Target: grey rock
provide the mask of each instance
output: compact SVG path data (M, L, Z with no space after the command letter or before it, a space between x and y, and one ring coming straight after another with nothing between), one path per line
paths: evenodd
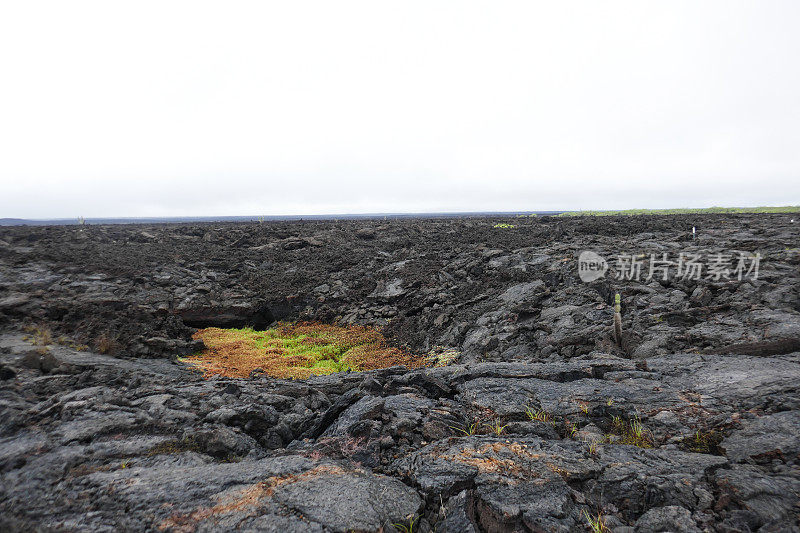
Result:
M466 490L448 499L446 505L441 506L439 514L441 519L440 526L437 530L445 533L450 532L477 533L479 531L468 515L470 506L472 502L472 498L468 497Z
M715 481L725 501L732 501L737 507L749 511L759 527L765 527L768 532L771 526L797 524L800 517L800 477L794 472L787 475L779 475L769 474L751 465L734 465L729 469L719 470L715 475Z
M257 449L257 444L254 438L227 427L216 427L187 431L184 435L183 439L190 439L195 442L206 453L212 456L222 458L241 457L245 456L252 450Z
M786 462L796 463L800 461L800 411L785 411L751 419L743 420L741 429L734 430L721 444L727 455L732 461L740 462L761 459L770 461L776 456L781 456Z
M537 280L532 282L518 284L508 288L499 296L502 301L510 305L516 305L536 298L540 295L544 288L544 282Z
M390 302L395 300L400 297L405 295L408 292L402 286L402 280L398 278L396 278L386 281L380 282L374 291L368 296L371 298L380 301Z
M335 531L343 532L352 530L369 531L376 531L395 523L407 522L417 514L423 504L423 500L414 490L395 479L359 471L350 473L334 467L319 467L319 474L302 476L297 482L280 484L275 491L275 499L286 507L296 510L311 521L323 524Z
M19 293L17 294L13 294L0 299L0 312L9 311L15 309L24 305L31 301L30 295L23 293Z
M676 532L697 533L701 532L692 518L691 512L684 508L679 506L666 506L654 508L649 510L637 520L635 527L635 532L651 532L656 533L667 532L671 533Z
M0 531L305 531L388 530L417 516L414 531L578 531L587 528L585 513L601 513L610 530L798 531L798 427L800 367L800 254L786 243L797 242L797 228L782 215L515 218L513 232L494 229L496 221L482 217L103 226L0 227L0 343ZM383 327L391 342L419 355L462 349L461 357L446 367L351 372L292 381L264 377L204 379L175 358L204 348L193 336L196 327L263 327L294 319ZM586 284L577 278L575 259L583 249L609 258L620 252L664 253L760 250L764 255L758 280L601 280ZM58 342L47 347L52 358L25 356L34 348L18 331L30 325L50 328ZM609 335L614 292L622 293L625 344L618 348ZM75 349L79 343L95 347L103 337L117 341L115 357ZM634 421L642 425L646 448L618 443L635 440L619 434ZM530 420L526 408L544 411L547 421ZM698 240L688 240L686 228L703 225Z

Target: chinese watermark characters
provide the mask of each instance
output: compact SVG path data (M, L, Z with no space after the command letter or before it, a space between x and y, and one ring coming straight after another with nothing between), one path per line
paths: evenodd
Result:
M590 282L602 278L608 270L615 280L644 281L666 281L672 279L682 280L741 281L746 278L754 280L758 279L761 256L759 252L753 253L740 252L732 253L697 253L681 252L676 255L665 253L635 254L620 254L613 256L612 261L607 261L597 253L590 251L583 251L578 258L578 275L583 282Z

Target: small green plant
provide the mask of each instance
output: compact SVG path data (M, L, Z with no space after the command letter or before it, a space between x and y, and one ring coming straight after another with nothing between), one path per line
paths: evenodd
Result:
M79 225L85 225L85 219L83 216L79 216L77 219L78 226Z
M606 403L607 406L610 407L614 404L612 403L614 403L612 398L609 398Z
M487 426L496 436L500 436L507 425L501 425L500 419L496 419L487 425Z
M125 469L129 467L130 462L126 460L121 463L121 469Z
M704 448L704 440L705 440L703 436L700 431L701 430L697 430L694 436L693 446L696 448Z
M531 421L537 421L545 423L549 423L551 421L550 417L548 413L542 409L534 409L530 407L526 407L526 413Z
M636 438L641 438L645 431L644 427L637 418L630 422L631 431Z
M637 415L631 420L625 421L619 416L612 417L612 432L620 436L619 444L624 444L633 445L642 448L653 448L653 443L652 433L644 427Z
M718 433L714 431L704 432L698 429L693 436L686 439L682 442L682 447L689 451L697 453L714 454L720 454L721 452L719 445L722 440L722 436Z
M417 521L420 518L415 516L411 515L407 519L407 523L397 523L391 524L395 529L403 533L414 533L414 526Z
M478 431L480 427L480 422L474 422L474 423L467 425L463 427L455 426L448 426L453 430L457 432L461 433L466 436L471 436L475 435Z
M605 524L602 514L598 512L596 516L593 517L588 511L584 510L582 514L584 515L588 523L590 530L594 533L607 533L610 531Z
M588 450L589 454L593 456L597 454L598 447L598 443L593 441L594 442L589 443L589 445Z
M577 425L574 423L569 423L569 433L571 438L574 438L578 431L579 431Z
M583 414L584 414L588 415L589 409L589 405L585 402L578 402L579 408Z
M498 223L493 226L494 228L499 229L512 229L516 227L515 225L504 223Z

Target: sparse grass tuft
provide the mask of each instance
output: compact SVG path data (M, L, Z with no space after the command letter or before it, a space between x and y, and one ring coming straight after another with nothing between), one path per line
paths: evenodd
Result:
M403 523L395 523L391 525L398 531L402 533L413 533L415 524L419 518L415 516L411 515L411 516L407 517L407 522Z
M31 336L25 340L29 340L33 344L39 346L46 346L53 343L52 331L47 327L42 325L31 325L23 327L23 331Z
M711 431L705 432L697 430L693 436L682 441L682 448L688 451L699 453L721 455L721 451L719 445L722 440L722 435L715 431Z
M606 525L601 513L599 513L593 517L589 512L584 510L583 513L588 523L590 530L594 533L609 533L610 531Z
M115 338L112 337L105 333L102 333L95 341L95 346L98 353L105 354L111 354L116 353L119 348L119 346Z
M551 423L551 419L548 413L542 409L534 409L530 407L526 407L526 413L531 421L537 421L545 423Z
M495 419L490 423L485 425L497 436L500 436L507 425L501 425L500 419Z
M574 422L568 422L567 420L568 429L570 438L575 438L575 436L578 432L579 430L577 426Z
M652 433L643 426L638 417L638 416L631 420L626 421L616 415L612 420L612 432L621 437L618 443L621 444L633 445L642 448L653 448L653 443Z
M493 226L494 228L499 229L512 229L516 227L515 225L506 223L498 223Z
M66 346L76 351L88 351L89 349L88 345L81 344L64 335L60 335L56 340L59 345Z
M476 434L480 428L480 422L475 422L466 426L462 427L456 426L448 426L453 430L466 436L472 436Z
M260 372L276 378L304 379L314 375L320 375L351 370L356 371L372 370L399 365L415 368L423 366L423 360L394 347L390 347L381 333L371 328L356 326L347 327L307 322L293 324L283 324L265 331L256 331L250 328L236 329L208 328L197 331L193 338L203 340L207 348L204 352L181 360L203 371L205 377L218 376L237 378L247 378L254 372Z

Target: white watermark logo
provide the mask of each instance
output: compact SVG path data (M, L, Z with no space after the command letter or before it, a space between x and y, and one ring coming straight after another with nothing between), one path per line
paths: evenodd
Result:
M618 254L613 257L612 268L603 257L592 251L582 251L578 259L578 275L583 282L591 282L603 277L610 268L616 280L649 281L653 279L665 281L670 279L689 280L697 280L704 279L713 281L728 280L758 279L759 269L761 257L760 253L692 253L682 252L672 257L667 253L653 254Z
M582 251L578 260L578 271L580 279L584 282L589 282L594 281L603 277L608 269L608 262L598 254L592 251Z

